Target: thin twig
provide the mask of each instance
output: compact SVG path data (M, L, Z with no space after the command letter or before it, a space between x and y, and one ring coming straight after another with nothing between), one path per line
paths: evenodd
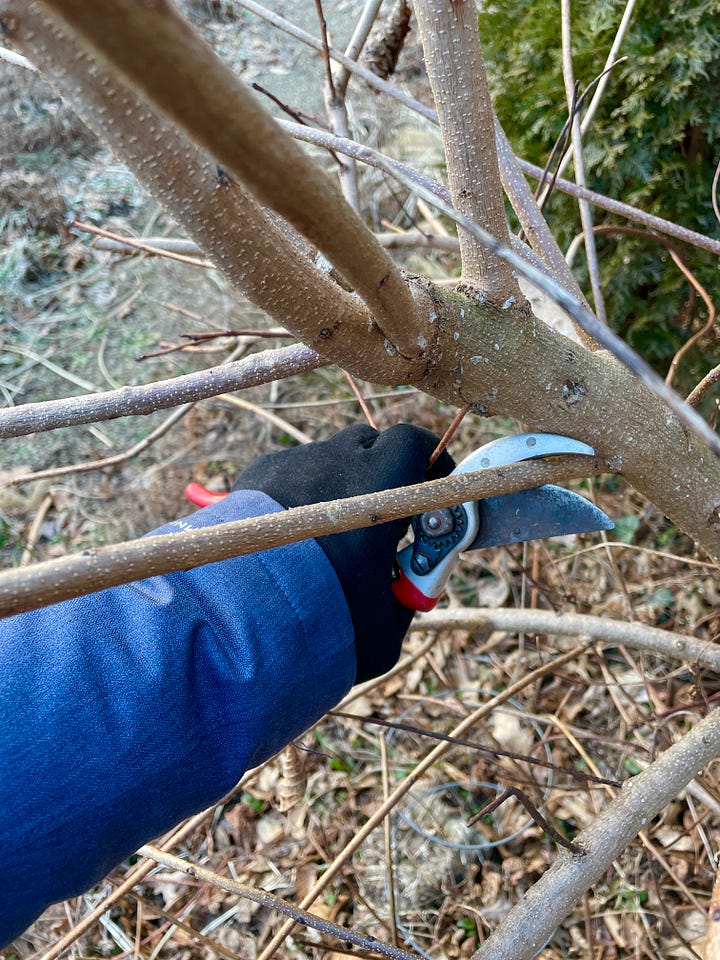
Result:
M570 134L571 123L575 115L579 113L587 97L592 91L617 65L626 62L627 58L623 57L609 64L602 73L595 77L575 100L573 114L567 118L555 142L543 169L543 176L536 188L535 195L540 209L543 210L548 198L554 189L555 182L560 174L560 163L556 166L548 183L548 176L558 153L563 153L561 160L571 157L571 151L567 151L566 147ZM581 131L585 133L585 125L584 120L581 124Z
M708 319L705 324L682 345L676 353L669 367L665 380L666 384L671 385L679 362L689 349L711 330L715 321L716 313L714 305L707 291L688 267L680 255L672 241L651 231L644 230L634 227L611 224L593 226L594 234L611 235L617 234L632 236L652 241L666 247L673 261L705 304L708 310ZM572 257L569 250L569 262L572 263ZM575 240L583 240L583 234ZM576 245L574 240L571 249Z
M368 423L373 429L378 429L377 425L366 401L359 389L354 379L350 373L344 370L342 371L353 393L357 399L359 404Z
M691 392L686 399L686 403L692 407L697 407L704 398L707 393L720 379L720 365L717 365L703 378Z
M514 797L523 805L533 821L559 845L570 851L573 855L582 855L582 849L570 841L556 830L524 792L515 787L507 787L499 796L492 800L476 814L467 821L467 826L471 826L487 815L495 811L507 800Z
M237 895L287 916L294 922L322 932L394 960L418 960L417 955L379 941L372 937L361 936L350 929L340 927L320 917L315 916L266 891L257 889L223 876L196 864L189 862L151 845L144 845L138 852L142 855L163 865L233 894Z
M151 255L151 251L155 249L160 251L200 257L202 252L196 243L187 239L174 237L150 236L144 238L143 243L147 245L142 250L138 250L132 242L127 241L133 239L117 234L115 240L104 236L98 236L91 244L92 249L122 253L131 256L135 256L144 253ZM208 266L213 266L208 261Z
M718 197L717 193L718 181L720 177L720 160L718 160L712 182L711 189L711 199L714 212L717 220L720 222L720 208L718 204Z
M376 240L388 249L413 248L425 248L446 251L454 253L459 253L459 243L456 236L450 236L445 233L440 235L424 233L414 230L404 231L397 229L391 231L375 234ZM526 246L523 251L524 256L526 251L530 254L530 249ZM537 265L541 267L541 262L537 259Z
M472 404L466 402L458 411L436 447L431 454L428 463L428 470L432 467L445 449L459 427L465 417L470 411Z
M394 857L390 818L386 817L383 822L383 835L385 851L386 885L388 891L391 937L392 945L398 945L397 919L395 887ZM387 802L390 793L389 782L389 771L387 741L384 735L379 735L382 780L383 802Z
M74 220L69 224L71 228L97 236L149 254L173 260L189 265L205 268L212 268L213 264L209 261L181 254L172 250L153 245L149 242L122 236L83 222Z
M315 0L315 7L320 28L322 45L322 54L326 72L326 82L330 96L334 99L336 95L331 66L331 59L329 53L329 47L327 27L322 5L322 0Z
M627 0L622 17L606 60L605 66L598 78L598 84L581 124L581 132L584 136L590 127L610 78L611 71L618 63L622 62L628 58L616 59L622 45L634 11L636 0ZM572 156L572 150L567 150L561 160L556 173L556 177L561 176Z
M53 503L53 498L52 494L46 494L38 507L27 535L25 546L19 564L20 568L26 566L31 562L33 556L33 552L41 533L42 525L49 510Z
M322 127L321 121L309 115L298 109L292 107L279 97L257 82L252 82L251 88L262 94L274 103L278 108L295 122L304 125L310 125L313 127ZM343 162L330 150L332 158L338 163Z
M163 422L144 438L126 450L108 457L60 467L52 467L12 477L11 484L16 485L47 479L54 479L80 473L84 473L117 466L132 459L148 448L167 433L174 426L195 406L195 401L184 405L173 411Z
M562 178L558 178L555 185L557 189L571 196L587 200L594 205L611 213L644 225L651 230L656 230L681 241L709 251L716 255L720 255L720 241L648 213L630 205L606 196ZM520 171L538 181L543 175L542 168L520 158L516 158Z
M675 250L669 247L670 256L691 285L704 302L708 310L708 318L704 325L681 346L673 357L666 376L666 383L671 384L675 373L681 360L690 349L712 330L715 323L716 311L713 303L707 291L680 257Z
M188 333L184 333L179 336L195 343L205 342L206 341L224 337L250 337L260 339L287 338L292 338L292 334L284 328L248 328L244 329L227 329L210 332Z
M17 347L8 343L3 343L3 351L15 354L39 364L63 379L85 390L89 390L93 391L98 389L96 385L83 378L76 375L50 360L47 356L40 355L24 347ZM22 409L22 407L16 407L15 410Z
M455 737L402 722L374 717L368 717L346 712L338 708L329 711L329 715L354 720L367 724L380 726L390 729L411 733L423 738L445 742L457 746L463 746L488 755L494 760L498 758L509 759L561 773L582 783L591 783L617 787L622 786L619 782L582 771L560 766L549 761L525 754L520 754L497 747L490 747L477 741L461 737Z
M305 433L283 418L279 417L271 411L240 397L229 394L220 394L217 398L242 409L248 411L270 423L278 429L302 444L311 443L311 438Z
M27 58L17 53L6 48L0 48L0 60L4 61L13 65L21 67L33 73L38 73L37 69L33 63Z

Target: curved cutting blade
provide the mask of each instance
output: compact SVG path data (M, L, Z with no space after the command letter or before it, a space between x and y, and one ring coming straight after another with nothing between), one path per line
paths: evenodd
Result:
M550 537L612 529L615 525L604 512L580 495L554 485L545 485L540 487L485 499L477 502L479 517L479 533L465 550L478 549L521 542Z

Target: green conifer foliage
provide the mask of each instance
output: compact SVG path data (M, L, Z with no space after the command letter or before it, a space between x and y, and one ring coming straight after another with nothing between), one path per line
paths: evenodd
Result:
M628 60L614 69L600 108L583 141L589 187L708 235L719 238L720 228L712 208L711 189L715 165L720 155L720 1L696 0L663 4L639 0L620 53ZM543 167L567 117L561 61L560 3L556 0L505 0L481 3L479 18L494 101L501 121L517 152ZM612 324L648 360L663 371L679 346L707 319L707 312L664 248L652 240L612 235L597 237L603 287ZM574 0L572 6L574 71L581 93L602 70L625 6L624 0ZM575 203L556 192L546 207L546 214L563 250L581 229ZM717 257L679 244L680 254L720 308ZM681 377L687 387L719 359L706 351L695 350L685 363ZM596 224L623 223L597 208L593 211ZM579 275L584 269L584 254L575 259Z

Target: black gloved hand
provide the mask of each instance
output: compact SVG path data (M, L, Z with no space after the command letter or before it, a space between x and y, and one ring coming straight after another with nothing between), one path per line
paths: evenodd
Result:
M250 489L264 492L285 508L348 497L446 476L455 467L452 459L445 451L428 473L426 465L439 439L429 431L406 424L397 424L380 434L369 426L356 424L326 440L259 457L237 479L231 490ZM357 665L356 683L380 675L397 663L403 638L414 615L394 598L391 587L393 566L398 544L407 528L409 520L396 520L373 527L319 537L317 541L331 562L343 589L354 627Z

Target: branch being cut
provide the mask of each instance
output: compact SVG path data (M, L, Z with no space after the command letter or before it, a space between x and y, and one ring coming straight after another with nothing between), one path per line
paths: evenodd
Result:
M408 517L427 510L565 479L576 479L601 473L605 468L598 460L583 455L524 462L499 469L468 473L406 487L295 508L278 513L172 534L157 535L108 547L89 549L77 554L23 568L0 573L0 616L17 613L147 577L183 570L327 534L351 530Z
M48 7L81 35L94 53L115 66L157 112L165 115L230 173L242 181L262 204L274 210L317 247L354 288L370 310L389 342L403 355L413 360L421 353L408 320L416 314L412 297L392 260L375 242L369 229L344 201L338 187L277 124L269 112L190 26L168 0L156 0L151 4L139 4L134 0L105 0L102 4L76 0L45 0ZM28 6L41 11L45 3L31 2Z
M479 39L475 0L417 0L414 5L426 66L436 105L446 154L448 178L454 208L480 225L500 241L508 243L508 231L495 143L493 114ZM462 227L459 231L463 281L476 287L494 303L504 303L510 298L521 300L521 293L509 267Z

